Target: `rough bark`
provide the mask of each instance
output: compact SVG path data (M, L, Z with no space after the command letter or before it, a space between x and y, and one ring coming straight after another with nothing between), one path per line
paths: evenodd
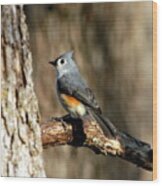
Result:
M131 162L147 170L152 170L152 160L153 162L152 154L152 150L149 144L143 142L123 132L118 131L116 137L109 136L105 136L99 126L95 121L91 119L87 119L83 121L74 119L68 117L53 119L42 125L42 141L45 148L48 145L64 145L68 144L76 147L80 147L84 146L89 148L98 154L109 155L117 156L121 158Z
M40 138L39 115L38 105L36 97L33 89L32 76L31 77L32 69L32 58L31 53L29 47L29 38L28 33L27 26L25 22L25 17L22 6L2 6L2 24L1 47L2 51L1 58L1 69L2 67L1 73L2 75L1 80L2 90L1 94L2 98L1 107L1 139L2 161L2 176L12 176L35 177L43 177L45 176L43 164L41 155L42 153L42 147Z

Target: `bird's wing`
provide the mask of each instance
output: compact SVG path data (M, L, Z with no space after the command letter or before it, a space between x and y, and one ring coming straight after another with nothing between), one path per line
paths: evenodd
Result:
M76 83L74 83L78 80L74 81L68 79L70 78L64 76L58 80L57 83L57 87L61 93L67 94L74 97L86 105L94 110L95 112L100 113L101 113L101 110L97 102L93 93L89 87L87 87L85 83L81 81L79 81Z

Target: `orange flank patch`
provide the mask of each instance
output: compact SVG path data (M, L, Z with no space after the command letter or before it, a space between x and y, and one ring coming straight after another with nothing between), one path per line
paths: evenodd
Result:
M80 105L80 101L73 97L65 94L61 94L61 98L63 99L64 103L70 107L75 107L79 105Z

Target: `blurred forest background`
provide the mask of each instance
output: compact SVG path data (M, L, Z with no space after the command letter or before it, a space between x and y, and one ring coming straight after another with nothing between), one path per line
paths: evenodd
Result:
M123 2L121 3L67 4L29 5L25 5L24 7L29 29L31 49L33 56L33 74L35 89L37 95L41 113L42 121L52 116L59 116L66 113L58 102L56 95L54 81L55 83L55 76L54 69L47 62L70 50L74 50L74 57L83 75L94 92L105 116L109 117L112 122L120 129L127 132L140 139L152 144L152 46L152 2ZM148 172L120 159L111 157L105 157L101 155L97 155L88 149L84 148L74 148L67 146L60 146L58 147L50 147L44 151L44 157L45 169L48 177L65 178L82 178L105 179L127 179L148 180L152 180L152 173Z

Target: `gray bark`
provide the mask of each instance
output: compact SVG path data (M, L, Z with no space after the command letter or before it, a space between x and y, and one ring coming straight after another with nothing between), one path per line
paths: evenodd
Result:
M42 148L40 135L39 118L39 114L38 103L33 89L32 74L32 58L31 53L29 47L29 37L26 23L25 22L25 17L22 6L2 6L2 21L1 50L2 48L1 61L2 61L1 66L2 70L1 71L2 76L1 79L2 90L1 94L2 98L1 107L1 139L2 161L2 169L1 176L12 176L35 177L44 177L45 175L42 158Z

